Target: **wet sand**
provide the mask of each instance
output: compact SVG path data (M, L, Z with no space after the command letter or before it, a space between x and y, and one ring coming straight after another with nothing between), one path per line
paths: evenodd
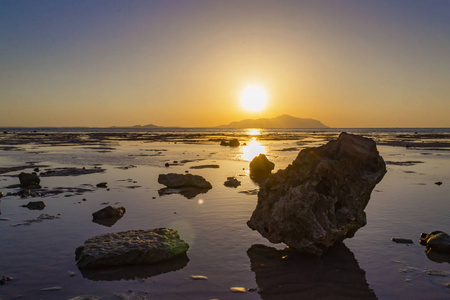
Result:
M375 189L367 209L368 223L356 235L320 259L292 253L281 244L273 245L245 225L256 205L258 185L248 177L249 159L263 151L275 165L275 171L286 167L303 148L320 145L338 136L335 132L265 133L239 132L161 133L90 133L8 132L0 135L0 190L3 194L0 204L0 228L2 235L0 266L0 276L10 276L14 279L0 286L0 299L67 299L80 295L94 295L106 299L202 299L290 299L303 298L328 299L332 294L339 298L369 299L416 298L443 299L449 295L450 264L429 259L417 241L420 233L438 230L450 232L449 201L450 171L450 136L446 134L416 134L372 133L362 134L376 140L381 154L388 163L388 174ZM172 227L191 245L187 260L142 267L125 267L94 272L79 271L75 264L74 250L88 238L101 233L133 229L148 229L158 227ZM158 175L170 172L198 174L211 181L213 189L193 196L176 193L158 193L165 187L157 183ZM109 227L92 222L92 213L108 205L127 207L125 216ZM38 167L42 188L20 195L17 176L21 172L34 172ZM30 210L21 206L31 201L44 201L47 206L42 210ZM224 187L224 180L233 175L243 183L237 188ZM414 245L395 244L390 240L393 236L413 239ZM242 143L239 147L222 147L219 142L236 138ZM243 287L246 292L242 294L230 291L231 287ZM192 280L191 275L205 275L208 280ZM99 182L108 182L108 188L96 187Z

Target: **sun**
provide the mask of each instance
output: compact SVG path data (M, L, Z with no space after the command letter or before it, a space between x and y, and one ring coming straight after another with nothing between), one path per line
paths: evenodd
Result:
M242 91L240 95L240 99L241 105L246 111L255 113L260 112L264 110L267 104L268 99L268 95L265 89L258 85L247 85Z

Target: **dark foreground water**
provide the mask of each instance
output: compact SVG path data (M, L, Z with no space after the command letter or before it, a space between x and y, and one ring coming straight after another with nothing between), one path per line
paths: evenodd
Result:
M257 185L248 177L248 164L252 157L263 151L276 165L275 169L285 168L297 155L301 148L323 144L340 130L288 132L179 130L171 132L149 131L160 136L112 136L103 139L104 130L94 130L95 136L82 134L69 143L66 136L55 138L59 134L70 131L22 129L24 135L9 133L1 138L0 167L24 166L26 168L0 174L0 190L4 195L0 203L0 276L7 275L14 278L0 287L0 299L69 299L79 295L94 295L106 299L374 299L450 299L450 263L426 255L418 240L420 233L438 230L450 232L450 151L445 147L392 147L388 142L403 141L430 143L449 141L447 129L359 130L352 130L372 137L379 142L378 149L388 165L388 171L381 183L377 185L366 209L368 224L359 230L354 237L331 249L328 254L320 258L291 253L283 244L273 245L245 225L256 205L257 196L238 192L258 189ZM80 271L75 264L74 252L85 240L97 234L132 229L149 229L157 227L170 227L178 230L182 238L190 244L188 258L154 266L125 267L100 271ZM64 193L40 198L5 196L9 192L18 192L16 175L23 171L31 172L37 164L41 171L62 167L102 167L106 172L79 176L41 177L45 189L64 188ZM203 176L212 183L214 189L189 199L179 194L160 196L158 190L164 187L156 182L159 174L172 172L181 173L186 172ZM92 222L92 213L108 205L127 207L125 216L109 227ZM247 145L234 148L219 146L216 139L236 135ZM47 205L43 211L30 210L19 206L42 199ZM243 183L237 189L222 185L228 176L235 176ZM391 242L392 237L410 238L415 242L410 246ZM194 165L218 164L218 169L189 169ZM34 222L42 213L60 218ZM231 293L230 287L244 287L247 293ZM191 275L206 275L209 280L192 280ZM98 182L107 182L109 190L95 187ZM163 136L173 132L177 137Z

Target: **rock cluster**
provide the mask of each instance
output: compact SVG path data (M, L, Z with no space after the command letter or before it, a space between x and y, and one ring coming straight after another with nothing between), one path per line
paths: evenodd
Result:
M260 186L257 206L247 224L251 228L259 232L270 241L274 243L283 242L301 252L306 252L318 255L325 253L330 246L347 238L353 237L356 231L366 224L366 215L364 209L368 203L372 191L376 184L380 182L386 172L386 164L379 154L373 140L350 134L341 133L338 139L316 148L310 148L302 150L292 164L285 169L269 176Z
M221 141L220 145L223 146L237 147L240 146L240 142L236 139L234 139L230 141Z
M166 261L181 255L185 255L189 247L189 245L181 239L177 231L169 228L157 228L150 230L133 230L111 233L101 234L86 240L84 244L76 249L75 254L76 263L80 269L92 269L115 266L143 264L151 264L159 262Z

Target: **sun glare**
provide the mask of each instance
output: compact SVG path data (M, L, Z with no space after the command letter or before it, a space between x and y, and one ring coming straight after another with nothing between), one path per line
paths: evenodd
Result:
M242 91L240 95L240 101L242 106L246 111L253 112L260 112L265 109L268 99L268 95L265 89L258 85L247 85Z

